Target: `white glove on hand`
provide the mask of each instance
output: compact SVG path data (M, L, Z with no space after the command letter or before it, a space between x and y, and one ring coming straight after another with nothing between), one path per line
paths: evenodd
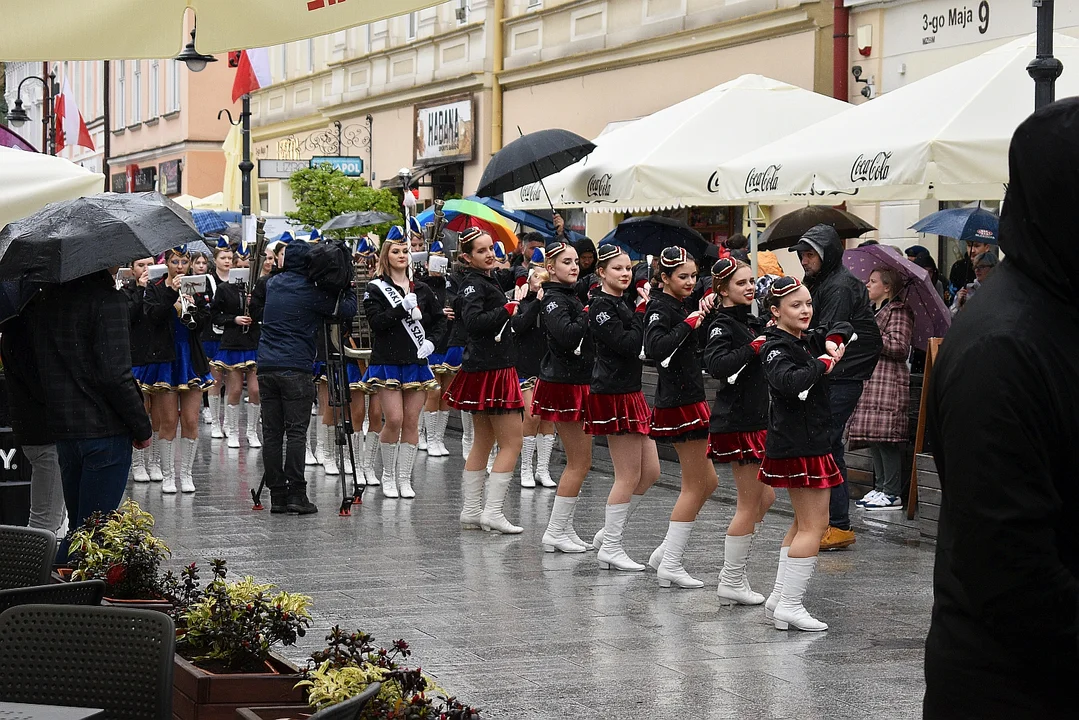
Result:
M433 343L430 341L425 339L419 348L417 354L420 359L426 358L433 353L435 349Z
M402 304L403 308L407 311L410 311L416 308L418 304L417 300L417 296L413 293L408 293L403 297Z
M418 321L422 320L422 314L419 309L414 307L410 312L413 320Z

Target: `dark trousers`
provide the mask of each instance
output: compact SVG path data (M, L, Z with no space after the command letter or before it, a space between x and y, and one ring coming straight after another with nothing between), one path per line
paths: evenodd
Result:
M126 435L94 439L58 440L56 445L70 530L77 530L94 511L109 512L118 508L125 492L131 464L132 452L131 437ZM63 543L58 557L61 562L66 557L66 543Z
M262 451L265 484L273 497L279 497L283 494L298 494L306 492L306 482L304 472L305 450L311 414L311 407L315 397L315 387L310 373L290 370L277 371L264 371L259 373L259 384L263 430L263 444Z
M829 391L831 418L830 437L833 457L842 474L843 482L831 488L830 503L830 525L843 530L850 530L849 505L849 489L847 483L847 470L843 437L844 431L857 405L863 390L863 381L837 379L829 381Z

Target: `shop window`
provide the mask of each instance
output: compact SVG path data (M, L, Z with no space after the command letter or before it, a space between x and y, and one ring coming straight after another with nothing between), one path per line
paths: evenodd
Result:
M134 67L132 90L132 124L139 124L142 120L142 60L136 60L132 62Z
M153 119L159 117L160 71L159 60L152 60L149 69L148 98L148 118Z
M168 89L168 105L167 103L168 112L178 112L180 108L180 62L175 60L169 60L169 66Z
M116 126L118 128L126 127L127 123L126 90L126 61L120 61L117 65L116 84L116 92L114 114L118 122Z

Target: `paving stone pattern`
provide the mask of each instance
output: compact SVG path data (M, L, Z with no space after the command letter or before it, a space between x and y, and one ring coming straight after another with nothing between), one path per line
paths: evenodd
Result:
M855 511L858 542L852 549L823 555L806 606L832 628L826 633L779 632L765 622L761 608L721 608L715 594L725 528L733 512L733 480L720 466L720 489L700 514L685 560L685 568L708 583L703 590L659 589L653 572L627 574L599 570L594 553L579 555L543 554L540 543L554 497L554 490L510 488L506 515L526 529L516 537L459 530L460 442L450 436L450 458L417 457L414 485L418 496L414 501L384 499L372 488L350 518L337 516L339 481L309 467L308 482L320 514L302 518L251 511L250 490L260 481L259 451L227 449L223 440L210 440L206 429L195 465L196 494L162 496L159 484L129 486L130 494L157 517L157 532L171 544L175 565L218 557L228 559L231 576L249 575L314 598L314 624L306 639L284 653L300 662L334 624L366 630L387 646L399 636L411 643L414 661L452 692L482 709L485 718L798 718L920 718L923 646L931 605L932 545L919 541L916 529L872 520ZM626 551L642 563L662 538L677 494L677 478L666 474L646 498L626 529ZM771 513L748 566L753 587L767 595L774 577L779 544L791 518L782 508ZM613 479L600 462L585 484L575 523L581 537L589 538L603 523L603 505Z

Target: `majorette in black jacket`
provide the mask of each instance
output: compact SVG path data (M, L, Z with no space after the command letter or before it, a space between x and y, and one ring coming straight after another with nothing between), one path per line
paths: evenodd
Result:
M623 298L610 295L601 290L594 293L589 308L589 324L594 346L595 360L591 381L590 392L594 394L622 394L640 391L643 362L641 355L644 331L644 313L632 311Z
M147 285L143 298L143 314L142 331L144 338L146 353L144 357L146 364L175 361L175 322L177 315L174 305L179 300L179 293L165 284L167 279L167 275ZM191 312L196 324L195 329L184 329L188 334L192 365L196 372L203 374L209 373L209 365L199 337L201 331L210 321L210 311L204 295L198 294L193 297L193 304Z
M533 377L539 377L541 362L547 350L547 340L541 321L542 302L535 293L531 293L522 300L516 313L511 321L511 326L517 353L516 367L520 378L525 379Z
M702 370L696 356L697 346L696 334L685 320L688 316L683 303L663 291L652 295L647 306L644 335L645 356L655 361L658 378L654 404L654 408L672 408L704 402L706 398ZM668 367L662 367L662 361L671 356Z
M427 275L423 281L434 294L441 307L447 307L447 297L448 277L444 275ZM435 353L444 354L450 345L453 322L444 316L444 322L441 330L436 337L428 337L435 347Z
M369 365L395 365L426 364L426 359L417 358L417 347L402 322L408 313L401 304L393 308L382 291L372 282L367 285L362 300L366 318L372 330L372 350ZM411 289L394 285L402 297L410 292L415 293L421 316L420 322L425 332L425 339L438 336L444 329L445 316L442 305L432 290L421 281L411 282ZM378 279L390 284L394 284L387 275Z
M231 283L219 282L211 308L213 324L223 327L224 331L219 337L221 349L242 351L257 350L260 331L260 323L254 320L245 333L244 327L235 323L236 317L250 313L250 306L247 313L243 313L242 295L244 291L239 283Z
M139 286L135 280L129 279L122 285L121 290L127 299L130 333L130 344L133 368L150 363L148 346L149 338L145 329L144 318L144 303L145 287Z
M824 380L825 364L817 358L825 353L825 343L828 336L840 335L845 343L854 332L850 323L840 322L829 327L810 330L798 338L778 328L768 328L763 332L767 340L760 350L760 356L769 388L770 400L766 456L775 459L819 456L830 453L831 412L829 405L828 382ZM805 400L798 398L799 393L809 390Z
M199 331L200 340L204 342L210 342L219 341L223 338L221 333L216 332L214 325L220 325L217 321L213 319L213 312L212 308L217 292L223 285L227 284L227 280L222 280L212 271L207 274L207 284L206 289L202 294L206 303L211 309L211 321L202 326Z
M516 349L511 329L506 322L511 318L504 306L508 303L505 292L495 279L485 273L471 269L467 269L460 274L460 285L454 304L455 321L464 327L466 339L462 368L464 372L477 372L515 367ZM501 330L501 341L494 340Z
M710 433L756 432L767 428L769 403L768 386L759 357L750 345L751 341L762 334L764 323L750 313L750 305L729 307L718 307L713 315L714 319L708 331L708 339L704 353L705 369L721 383L713 405L710 421ZM727 381L736 372L738 376L733 386Z
M542 285L544 293L542 312L543 324L547 339L547 350L541 363L540 378L544 382L587 385L591 383L594 355L592 343L588 330L589 321L583 305L577 296L575 286L554 282L547 282Z

